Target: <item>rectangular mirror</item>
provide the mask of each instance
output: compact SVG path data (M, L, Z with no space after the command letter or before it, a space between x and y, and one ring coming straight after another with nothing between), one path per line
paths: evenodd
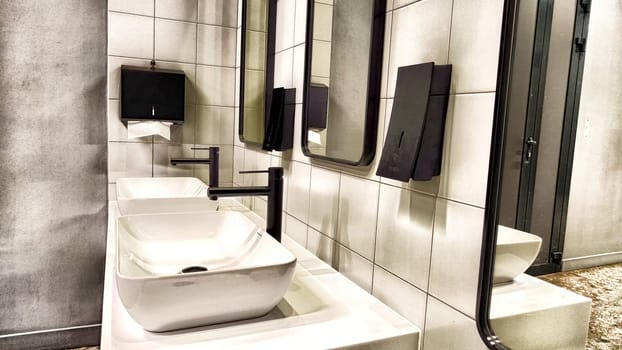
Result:
M350 165L368 165L375 155L381 76L386 0L347 0L317 1L309 0L307 11L306 58L303 109L302 148L305 155L312 157Z
M489 181L490 201L486 203L486 231L495 234L488 237L482 259L492 263L492 277L481 295L479 305L486 305L485 297L490 294L488 321L498 338L495 349L621 349L622 345L619 317L613 316L619 308L622 282L622 244L620 232L622 193L621 169L622 111L622 41L618 40L622 29L622 7L618 0L582 1L526 0L508 1L504 22L502 60L494 136Z
M266 118L269 114L270 104L273 89L274 71L275 28L276 24L276 0L242 0L241 54L240 61L241 66L240 75L240 83L239 136L241 141L247 143L261 145L264 139Z

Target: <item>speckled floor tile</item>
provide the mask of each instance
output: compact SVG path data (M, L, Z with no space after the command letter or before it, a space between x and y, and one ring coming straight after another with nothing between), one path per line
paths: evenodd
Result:
M539 276L539 278L587 297L592 299L592 309L589 328L587 350L605 350L622 349L622 263L616 264Z

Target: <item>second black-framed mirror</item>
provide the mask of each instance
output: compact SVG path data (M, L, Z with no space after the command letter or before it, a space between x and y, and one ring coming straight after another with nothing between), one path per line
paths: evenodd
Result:
M266 119L269 114L273 88L274 76L274 64L277 0L242 0L241 7L240 62L239 97L240 104L239 113L239 128L238 132L240 140L248 144L262 145L265 135Z
M375 155L381 80L386 0L309 0L307 7L307 22L302 131L301 140L303 153L310 157L355 166L370 164Z
M620 133L622 46L616 36L621 29L622 9L617 0L584 1L522 0L506 0L496 108L486 208L486 227L482 258L478 307L478 326L490 349L616 349L622 346L619 312L622 269L619 206L621 202L620 179ZM511 275L503 275L509 267L515 272Z

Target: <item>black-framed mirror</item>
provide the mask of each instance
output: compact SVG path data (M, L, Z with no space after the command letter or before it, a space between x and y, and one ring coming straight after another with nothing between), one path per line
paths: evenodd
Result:
M240 140L248 144L261 145L264 140L266 120L270 110L270 103L272 96L274 77L274 60L277 0L241 0L241 11L240 59L239 98L240 103L239 114L239 128L238 132Z
M378 121L386 0L343 0L319 1L309 0L307 7L307 21L302 132L301 139L303 153L307 156L349 165L368 165L372 161L375 154Z
M618 231L621 222L622 188L621 170L622 120L622 44L618 37L622 27L622 7L618 1L505 0L505 5L492 144L478 295L477 324L482 337L490 349L589 349L622 347L622 331L617 316L622 286L622 239ZM508 269L520 256L523 267L508 276Z

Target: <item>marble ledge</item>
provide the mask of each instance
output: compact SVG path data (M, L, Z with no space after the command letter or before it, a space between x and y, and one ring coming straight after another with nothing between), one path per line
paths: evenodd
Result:
M163 333L153 333L143 330L129 315L120 301L116 288L114 263L116 228L116 219L119 215L116 202L110 201L102 326L101 350L216 349L298 349L342 349L407 350L418 349L421 332L418 328L299 245L284 235L283 244L298 257L295 274L288 291L279 305L267 315L257 319ZM264 221L236 201L221 199L220 210L232 210L241 211L260 225Z

